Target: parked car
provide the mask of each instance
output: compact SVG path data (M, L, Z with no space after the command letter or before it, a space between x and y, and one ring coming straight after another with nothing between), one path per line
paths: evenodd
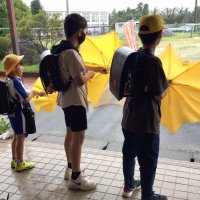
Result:
M164 29L163 32L163 37L171 37L175 36L175 33L172 31L168 29Z

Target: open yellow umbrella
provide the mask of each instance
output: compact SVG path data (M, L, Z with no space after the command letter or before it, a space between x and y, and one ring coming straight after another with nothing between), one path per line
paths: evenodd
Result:
M95 37L87 37L85 42L81 45L80 50L80 52L83 58L85 65L91 67L98 67L100 66L110 68L113 56L116 49L123 45L121 41L119 39L115 31L114 31L109 32L109 33ZM109 79L109 74L104 74L96 73L95 77L90 81L89 81L87 85L88 89L88 98L91 103L94 107L96 107L100 105L102 99L101 98L103 94L107 91Z
M80 47L80 52L83 58L85 65L88 66L92 67L92 66L96 67L97 66L108 67L108 69L111 65L113 55L117 48L118 48L123 45L121 41L119 39L115 31L110 31L112 32L106 33L106 34L94 37L87 36L85 41L84 42Z
M85 42L81 45L80 52L83 58L85 65L91 67L105 67L110 68L111 63L113 55L117 48L118 48L123 45L122 44L116 34L117 33L113 31L103 35L95 37L91 37L87 36ZM90 81L89 81L87 85L88 89L88 98L91 103L94 107L98 106L101 100L102 95L106 90L108 86L109 76L109 74L104 74L96 73L95 77ZM35 110L39 112L42 108L43 109L48 112L53 111L54 107L55 109L56 103L57 93L53 93L53 94L47 96L32 100L35 106ZM40 79L38 78L33 87L33 89L41 91L43 88Z
M169 82L169 88L168 92L166 96L163 100L161 106L162 115L161 119L161 123L167 127L171 133L175 133L182 124L190 122L196 122L200 121L200 61L195 61L191 62L185 61L178 57L175 53L170 43L164 53L160 56L161 62L162 60L164 70L166 75Z

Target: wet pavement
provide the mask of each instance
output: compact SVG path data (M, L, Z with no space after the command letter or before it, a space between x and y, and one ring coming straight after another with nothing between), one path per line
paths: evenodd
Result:
M96 149L104 149L114 151L121 152L123 140L123 135L121 129L122 107L118 105L105 105L95 109L91 105L88 114L88 128L86 132L86 138L83 146ZM195 162L200 162L200 123L195 123L191 124L187 124L183 125L175 135L171 135L165 127L161 125L161 130L160 157L172 159L182 160L189 161L194 158ZM43 111L35 113L36 117L37 133L32 135L27 138L30 140L36 140L40 142L48 142L52 143L63 144L64 139L66 130L65 125L64 118L62 110L57 106L53 112L49 113ZM30 90L32 86L36 79L35 77L28 77L24 76L24 83L27 90Z
M98 150L84 147L82 155L82 162L86 168L85 175L97 182L97 188L91 191L77 191L69 190L67 186L68 182L63 178L66 166L66 160L63 145L38 142L36 141L25 141L25 154L24 158L32 161L36 163L36 165L33 169L21 172L15 172L15 170L10 168L11 156L11 140L0 141L0 200L6 199L8 193L10 197L9 200L75 200L84 200L88 199L97 200L122 200L121 194L123 185L122 154L118 152ZM183 161L160 158L154 185L154 190L158 193L168 196L168 200L200 200L200 163L194 163ZM140 191L136 191L130 199L140 200ZM139 168L137 163L136 168L136 179L139 179Z
M11 140L0 141L0 200L5 199L9 193L9 200L55 200L65 199L80 200L92 199L101 200L122 200L121 194L123 185L122 160L121 149L123 138L120 128L121 107L117 107L105 106L97 110L92 108L88 116L89 126L86 136L82 157L82 162L86 168L85 174L95 180L98 184L95 190L86 192L69 190L67 186L68 182L63 179L66 165L66 160L63 145L65 130L61 109L57 109L52 113L46 113L44 112L36 113L37 134L29 135L25 143L25 159L36 162L36 168L18 173L10 168L11 154ZM197 124L190 127L186 126L186 130L184 136L180 134L185 130L185 125L178 135L171 137L163 127L161 137L161 154L159 161L154 190L158 193L167 195L169 200L200 200L200 163L188 162L193 152L197 162L199 158L199 125ZM25 87L30 90L36 78L24 78ZM135 193L131 199L140 199L140 191ZM116 116L111 122L107 113L111 113ZM136 171L136 177L139 178L139 168L137 164ZM168 157L177 159L165 159Z

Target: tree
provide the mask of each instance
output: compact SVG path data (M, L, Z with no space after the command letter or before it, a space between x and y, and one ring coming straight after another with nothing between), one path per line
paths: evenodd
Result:
M200 6L197 6L191 14L191 17L190 18L193 23L200 23Z
M149 5L147 4L143 4L141 1L137 6L135 10L136 10L136 18L138 19L145 15L148 15L149 13Z
M178 24L185 23L189 23L193 22L191 20L191 14L188 9L189 8L185 8L185 10L182 6L182 8L173 7L175 8L167 8L162 11L161 10L161 15L162 15L166 24Z
M39 14L40 11L43 11L43 8L41 3L40 0L33 0L31 3L31 7L30 5L32 14L33 15Z
M23 2L22 0L14 0L14 4L15 10L16 20L17 22L23 18L25 18L31 16L31 11L29 7L24 3Z
M7 12L6 8L6 4L5 0L0 0L0 28L7 28L9 27L8 24ZM3 30L5 29L1 29L0 31L0 35L2 35L2 36L6 34L7 33L9 32L5 30L7 29Z
M166 8L162 10L157 9L156 7L151 11L149 11L149 5L141 2L137 5L137 7L132 9L128 7L126 10L123 10L116 12L115 8L113 11L109 16L109 24L114 28L115 23L118 22L125 22L132 19L137 20L139 20L142 16L150 14L157 14L162 15L166 24L173 24L190 23L194 23L195 21L195 12L197 16L196 15L197 23L199 23L200 21L200 7L196 6L196 11L190 12L188 8L182 8L184 7L178 8L179 7L170 8Z
M31 16L31 12L29 8L26 4L21 1L23 0L14 0L14 4L15 10L16 20L17 22L23 18L28 17L26 16ZM8 18L7 14L7 10L6 1L4 0L0 0L0 28L9 28ZM9 30L0 30L0 35L2 35L2 36L6 34L7 33L9 33Z
M149 5L147 4L143 4L141 1L137 6L137 7L132 9L128 7L126 10L123 10L116 12L115 8L113 11L109 16L109 22L110 26L114 29L115 23L118 22L125 22L134 19L134 20L138 20L141 17L145 15L149 14Z
M160 14L160 10L156 7L155 6L152 12L151 10L151 14L155 15L159 15Z
M149 13L149 5L148 4L144 4L143 9L143 15L148 15Z
M63 36L63 20L61 20L59 15L58 14L54 14L54 15L50 17L45 14L45 12L41 11L39 13L31 17L21 20L19 24L19 37L29 41L33 42L34 44L37 48L39 53L40 53L44 50L49 48L53 45L54 45L60 41Z

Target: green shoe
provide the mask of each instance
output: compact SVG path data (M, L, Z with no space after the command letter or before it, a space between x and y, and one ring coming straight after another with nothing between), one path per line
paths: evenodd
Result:
M18 172L30 169L35 167L35 164L31 162L27 161L23 161L19 166L18 162L15 167L16 172Z
M12 169L15 168L16 164L16 160L12 160L14 161L11 161L11 167Z

